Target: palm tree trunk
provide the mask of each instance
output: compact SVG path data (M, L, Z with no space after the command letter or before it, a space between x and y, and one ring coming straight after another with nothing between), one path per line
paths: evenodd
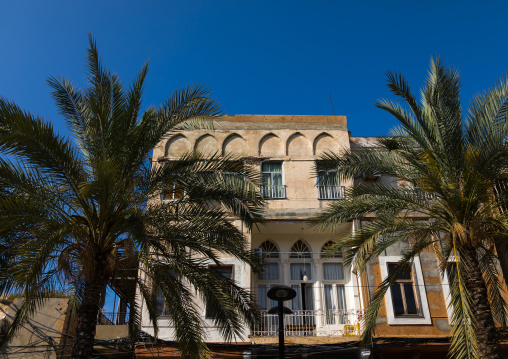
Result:
M471 248L466 252L469 269L465 275L465 285L471 296L472 300L472 313L476 321L476 326L475 331L478 347L478 359L503 359L500 351L497 339L496 328L488 298L487 288L480 268L475 249Z
M92 358L93 349L95 338L98 315L100 308L101 295L105 286L102 281L97 281L90 283L86 282L84 290L82 303L78 311L77 326L76 337L73 345L71 357L73 359L87 359Z

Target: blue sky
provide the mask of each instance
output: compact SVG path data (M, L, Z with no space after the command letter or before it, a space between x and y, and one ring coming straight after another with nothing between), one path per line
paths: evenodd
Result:
M484 1L473 3L465 1L242 1L238 0L196 1L49 1L4 1L0 9L0 95L14 101L25 109L52 121L60 132L66 134L65 127L55 108L45 81L50 74L67 77L79 86L85 86L84 67L89 32L95 36L105 65L117 71L127 84L146 61L150 59L150 70L146 85L144 105L157 105L175 89L188 84L204 83L213 89L213 95L221 104L226 114L286 114L333 115L329 99L331 94L336 114L348 116L348 126L354 136L386 134L396 123L389 115L372 106L376 99L391 96L385 85L385 70L396 70L406 75L415 91L420 88L425 78L430 58L439 54L446 63L457 67L463 75L463 96L465 105L475 92L486 89L508 71L508 55L506 18L508 3Z

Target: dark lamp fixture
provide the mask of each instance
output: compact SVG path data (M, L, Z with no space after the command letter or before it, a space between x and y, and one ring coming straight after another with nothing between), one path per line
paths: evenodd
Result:
M278 312L278 306L274 306L276 307L272 307L268 312L268 314L277 314ZM293 314L293 311L287 307L283 306L283 314Z
M282 285L278 285L280 286L275 286L270 289L267 294L268 298L269 298L275 301L287 301L292 299L296 297L296 291L290 287Z
M292 312L290 309L283 306L283 302L290 300L296 297L296 291L288 286L283 285L279 285L271 288L268 292L267 297L277 302L277 307L271 308L269 311L270 314L278 313L279 350L279 359L284 359L284 327L283 318L284 314L291 314Z

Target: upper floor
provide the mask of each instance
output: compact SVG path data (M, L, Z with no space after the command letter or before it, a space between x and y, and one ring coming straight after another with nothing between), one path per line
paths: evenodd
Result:
M340 153L350 149L350 140L345 116L298 116L228 115L216 121L215 130L204 130L186 131L170 134L154 149L153 161L162 164L167 161L176 160L184 154L193 151L199 152L206 156L216 154L232 157L249 165L257 166L261 177L261 192L267 201L266 214L268 218L289 216L303 217L323 208L327 201L342 198L346 187L352 183L341 181L338 175L338 169L333 171L319 171L315 174L315 161L326 152ZM163 199L174 199L174 196L167 196Z

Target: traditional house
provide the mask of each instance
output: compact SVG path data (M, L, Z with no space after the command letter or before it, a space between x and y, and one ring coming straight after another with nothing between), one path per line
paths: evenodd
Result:
M230 115L218 120L215 131L187 131L172 135L154 149L153 160L171 160L193 150L203 153L233 154L245 158L259 166L262 182L261 190L266 200L266 223L247 234L251 246L263 259L264 273L254 274L248 266L234 258L224 258L220 271L256 293L263 318L254 329L245 328L243 336L233 349L213 349L217 356L277 356L272 347L277 341L277 315L267 313L276 304L267 298L267 290L278 284L289 285L298 295L286 305L293 311L285 319L285 331L288 343L294 344L288 350L308 356L368 357L378 355L386 357L445 358L450 334L449 318L451 314L447 311L448 277L442 278L433 253L425 252L415 259L414 265L389 291L379 315L375 346L367 350L358 348L358 340L364 311L377 286L387 275L392 265L400 258L401 248L392 248L372 264L361 278L344 265L341 252L331 258L323 255L328 245L340 234L358 230L364 222L374 218L363 218L343 225L333 233L317 231L308 225L308 219L317 214L331 202L341 200L346 187L351 186L352 182L341 183L336 171L319 171L313 176L316 160L325 152L339 153L345 150L360 151L367 146L376 146L376 138L350 136L345 116L292 116ZM220 346L223 340L213 324L205 307L198 297L197 304L201 309L209 341ZM169 357L178 355L169 344L150 348L145 346L135 352L138 357L157 355ZM169 320L161 318L159 338L169 341L173 339ZM367 175L354 181L392 182L396 185L395 179ZM153 327L145 312L142 318L142 330L153 334ZM160 201L176 200L164 195Z

